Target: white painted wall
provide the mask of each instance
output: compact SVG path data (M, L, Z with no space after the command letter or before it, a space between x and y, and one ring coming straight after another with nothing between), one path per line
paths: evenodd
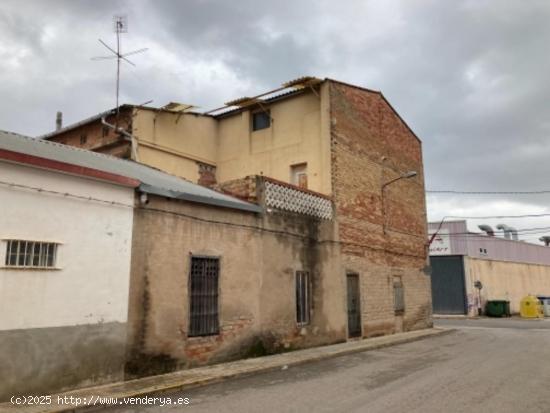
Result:
M0 185L0 330L23 329L127 321L131 244L133 216L133 189L79 177L0 161L0 181L13 183L123 203L130 207L111 205ZM59 242L57 264L59 269L51 270L5 269L6 239L16 239Z

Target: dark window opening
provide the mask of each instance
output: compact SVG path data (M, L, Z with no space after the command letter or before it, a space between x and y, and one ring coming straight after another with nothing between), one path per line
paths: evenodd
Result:
M219 259L208 257L191 257L190 284L190 315L189 336L199 336L214 335L219 333L218 291L219 267Z
M80 137L80 144L82 145L86 144L87 140L87 136L86 134L82 134Z
M263 129L269 128L271 123L271 119L270 112L268 111L262 111L258 112L252 113L252 130L255 131Z
M296 317L298 325L306 325L310 323L311 303L312 305L311 294L311 287L310 276L308 272L302 271L296 271Z

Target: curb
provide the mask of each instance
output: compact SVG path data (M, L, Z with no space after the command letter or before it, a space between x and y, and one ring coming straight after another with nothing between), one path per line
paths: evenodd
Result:
M170 392L174 392L220 382L233 378L249 376L258 373L267 372L331 358L413 342L450 333L456 330L450 328L433 328L331 345L312 348L274 355L248 359L179 371L162 375L143 378L120 383L113 383L105 385L80 389L58 394L52 395L52 399L59 397L91 398L96 396L106 398L135 398L158 395ZM84 405L80 406L68 405L31 406L15 405L8 402L0 404L0 412L55 413L83 411L110 407L106 405ZM130 404L126 407L138 407ZM124 390L123 386L130 387Z

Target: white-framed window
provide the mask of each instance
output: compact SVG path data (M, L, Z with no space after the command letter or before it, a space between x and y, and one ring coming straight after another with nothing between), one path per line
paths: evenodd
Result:
M53 242L46 242L10 239L6 241L5 267L16 268L56 268L57 254L57 250L58 244Z

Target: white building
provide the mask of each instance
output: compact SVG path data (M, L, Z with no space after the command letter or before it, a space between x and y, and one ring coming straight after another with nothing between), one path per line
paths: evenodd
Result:
M0 132L0 256L0 369L2 373L1 399L21 392L23 383L29 394L39 394L51 388L64 388L93 379L97 382L122 379L124 365L130 268L134 191L139 182L123 177L6 149L8 141L27 138Z
M153 194L219 206L255 211L258 207L185 181L140 164L55 143L0 131L0 401L8 400L11 395L45 394L69 388L123 379L126 353L128 309L134 206L141 194Z

